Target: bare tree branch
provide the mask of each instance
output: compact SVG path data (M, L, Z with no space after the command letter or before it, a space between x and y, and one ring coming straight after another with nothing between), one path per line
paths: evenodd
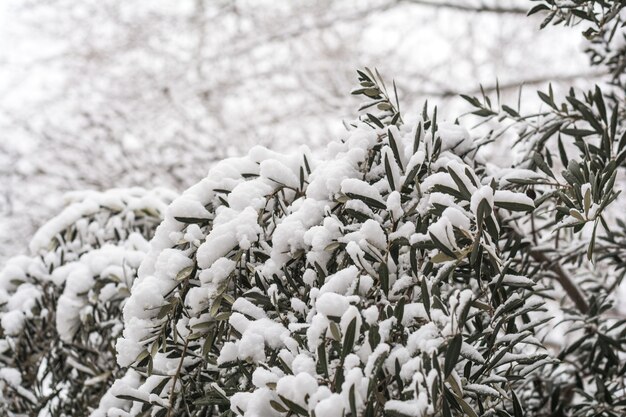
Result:
M579 311L584 314L588 313L589 309L589 306L585 297L576 283L564 268L559 264L557 260L550 259L546 254L544 250L540 250L535 247L530 249L529 256L553 273L556 279ZM521 241L525 235L522 231L519 230L513 222L508 222L512 234ZM502 220L501 216L498 217Z
M234 45L228 54L220 53L207 58L208 61L239 56L250 52L259 46L274 42L281 42L302 36L312 31L326 29L340 23L344 24L348 22L357 21L365 18L375 13L379 13L393 8L393 7L402 3L408 3L423 6L445 8L466 12L478 12L502 14L509 14L526 15L527 11L525 8L492 6L488 5L475 6L449 1L427 0L396 0L373 7L361 10L351 14L344 15L340 19L335 16L313 23L315 24L298 26L292 29L288 29L279 33L273 34L260 39L256 39L251 43L240 45Z
M222 51L206 58L206 60L210 61L236 57L248 53L262 45L266 45L275 42L282 42L302 36L312 31L316 31L325 29L348 22L358 21L367 17L375 13L383 12L392 8L398 4L395 2L389 2L378 6L360 10L352 14L342 16L341 18L335 16L309 24L302 25L260 38L242 45L234 45L227 55Z
M425 0L400 0L400 1L424 6L442 8L446 8L460 11L471 12L505 14L526 15L528 11L526 8L518 7L507 7L487 5L483 4L476 6L453 1Z
M589 306L581 290L565 270L559 265L557 261L549 259L545 253L539 250L532 249L529 254L533 259L546 267L555 274L556 279L581 313L587 313L589 310Z
M504 91L513 90L525 86L535 86L548 83L569 82L582 79L595 79L607 76L606 71L600 70L596 70L575 74L547 75L503 83L489 85L468 90L464 90L457 88L451 88L449 87L439 91L435 90L431 91L416 91L412 93L425 96L443 98L449 98L459 96L460 94L471 95L481 94L482 92L489 93L497 90Z

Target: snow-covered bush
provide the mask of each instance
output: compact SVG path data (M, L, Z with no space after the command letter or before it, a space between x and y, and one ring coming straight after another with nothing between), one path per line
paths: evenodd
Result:
M44 225L30 242L31 255L12 258L0 273L0 356L3 412L9 415L47 415L58 416L87 415L119 373L115 363L115 341L122 331L121 309L127 297L138 267L148 247L148 243L174 195L166 190L149 191L137 189L79 193L70 196L70 204L57 216Z
M359 71L360 88L354 92L371 98L364 111L375 109L378 116L368 113L351 125L346 138L330 145L324 158L316 158L305 148L295 154L283 155L257 147L245 157L221 162L202 181L174 201L155 236L124 309L124 336L117 344L119 365L133 367L144 379L115 385L113 394L132 401L111 413L118 415L206 415L284 416L403 415L418 416L461 412L476 416L486 411L517 413L525 399L518 396L532 389L530 377L556 361L534 336L542 322L541 280L528 278L528 246L514 228L514 221L535 209L535 202L512 181L543 176L529 170L507 170L490 176L476 157L476 145L459 125L440 123L425 110L419 120L406 124L376 75Z
M488 98L466 97L476 109L473 113L496 126L492 131L475 138L458 125L439 122L426 106L418 120L403 120L397 101L391 100L379 75L367 70L359 72L359 87L352 93L369 98L343 140L330 144L322 158L314 157L308 149L287 156L257 147L245 157L223 161L206 178L174 201L156 234L124 310L124 335L117 343L119 364L133 368L106 395L118 398L108 415L378 416L485 415L623 415L626 321L609 313L624 268L611 209L619 194L614 181L626 154L626 132L619 103L605 101L599 89L580 98L572 91L564 105L555 105L552 91L539 94L551 107L541 114L528 116ZM483 158L491 143L508 144L503 132L515 128L512 163L502 166ZM572 323L563 336L563 323Z
M5 409L14 414L116 416L373 417L384 416L623 416L626 412L626 322L619 297L626 264L626 226L619 211L626 150L624 92L617 83L585 93L573 89L562 99L551 88L538 94L547 107L529 114L501 102L501 95L464 96L481 122L471 133L457 123L443 123L427 105L419 116L401 114L395 86L391 95L378 72L364 69L353 95L366 97L357 120L347 125L347 133L318 156L305 147L286 155L256 146L246 156L222 161L202 180L165 208L145 211L129 200L114 216L108 203L102 217L81 213L69 221L55 221L35 237L32 250L40 257L15 259L2 274L2 381ZM549 11L548 21L589 20L595 28L589 35L605 37L608 26L620 31L621 2L542 0L534 12ZM148 246L144 239L151 235L162 212L165 216Z

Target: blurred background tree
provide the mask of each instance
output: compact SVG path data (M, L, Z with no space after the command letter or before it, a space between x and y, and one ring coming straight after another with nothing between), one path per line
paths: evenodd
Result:
M410 110L427 98L438 101L450 115L465 107L457 93L476 93L479 84L492 91L498 74L502 94L516 95L520 84L542 86L550 80L558 92L560 82L588 87L596 80L597 72L589 72L579 37L565 35L562 27L536 31L543 17L526 18L531 2L520 0L398 0L273 2L269 1L196 0L132 2L115 0L5 0L0 10L0 260L23 251L30 235L62 205L62 195L69 190L134 186L167 186L181 191L204 176L214 160L243 153L256 143L283 150L305 143L317 150L343 130L340 120L352 118L354 103L349 96L354 68L372 65L396 78L400 95ZM534 88L528 88L528 106L535 103Z

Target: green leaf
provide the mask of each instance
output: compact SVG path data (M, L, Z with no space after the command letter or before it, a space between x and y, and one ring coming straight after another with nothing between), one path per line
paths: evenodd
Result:
M522 407L518 398L514 391L512 391L513 405L514 417L524 417L524 415Z
M505 112L514 117L520 117L519 113L512 108L506 105L503 105L502 108Z
M488 109L482 109L474 111L473 110L472 114L482 117L485 117L497 115L498 114L493 111Z
M182 223L189 224L202 224L206 223L210 220L206 218L186 217L176 217L175 215L174 219Z
M391 148L394 155L394 157L402 173L404 170L403 165L401 160L400 153L396 140L391 131L389 128L388 132L388 136L390 148Z
M443 417L453 417L452 413L451 412L450 407L448 403L448 399L447 396L443 395L445 396L441 399L443 400L442 407L442 413Z
M388 183L389 183L390 189L392 191L396 190L396 183L393 174L388 156L388 154L385 154L384 159L385 171Z
M470 417L478 417L477 413L474 410L464 399L457 395L453 393L454 396L464 413L466 415Z
M386 263L382 262L381 262L378 270L381 287L385 295L388 296L389 290L389 273L388 268Z
M566 167L568 162L567 154L565 150L564 145L562 141L561 137L559 134L558 141L558 147L560 159L563 166Z
M385 203L372 198L356 194L350 193L346 193L346 196L352 199L357 199L362 201L370 207L381 209L386 209L386 205Z
M413 149L413 153L416 153L419 147L422 131L422 122L420 121L416 129L414 139ZM625 138L626 136L626 132L624 136Z
M534 152L533 155L533 161L541 171L545 172L544 173L552 178L555 178L555 176L551 169L546 163L540 153Z
M341 340L341 334L340 330L338 326L334 321L330 321L329 326L330 331L333 338L339 341Z
M550 8L545 4L541 3L531 8L527 14L527 16L530 16L537 13L541 11L548 10L549 12Z
M591 188L587 188L583 197L583 208L586 216L588 216L589 211L592 203L591 190Z
M447 348L445 355L444 372L445 378L449 375L455 367L458 361L460 354L463 339L461 334L456 334L450 341Z
M358 416L357 412L355 394L355 386L354 384L350 387L349 394L349 402L351 414L351 416Z
M373 115L369 113L367 113L367 116L369 119L371 121L377 126L380 128L384 128L384 124L376 117Z
M328 364L326 351L325 347L325 343L320 343L317 350L317 357L318 355L317 365L318 373L322 375L326 378L329 378Z
M384 416L387 417L412 417L415 415L413 414L405 414L401 412L394 410L385 410L384 412Z
M471 194L470 192L463 181L452 168L449 168L448 171L449 175L450 175L457 186L459 190L459 191L468 202L471 198Z
M475 107L481 107L481 104L479 100L475 97L462 94L460 96L465 100Z
M537 91L538 94L542 101L543 101L551 107L551 108L556 109L557 109L557 107L552 97L540 91Z
M584 137L597 134L597 132L593 130L584 129L570 128L566 128L561 130L561 134L562 133L569 136L576 137Z
M594 101L598 110L598 112L603 120L606 124L608 122L606 108L603 97L602 93L599 87L596 84L595 88L594 97Z
M598 120L589 107L572 96L567 97L568 102L574 106L574 108L580 112L584 120L588 122L595 130L597 133L601 133L603 130L602 126Z
M342 358L344 358L351 352L354 345L355 340L356 324L357 319L356 317L351 320L347 328L345 336L343 341L342 354Z
M522 203L516 202L512 202L503 201L499 202L494 202L494 206L498 207L512 211L526 212L531 211L535 209L535 207L531 205L527 205Z
M166 303L160 307L157 317L158 320L162 319L168 315L174 308L174 305L170 303Z
M443 252L440 252L431 258L431 262L435 264L457 260L457 258L456 257L452 257Z
M446 255L450 257L451 258L456 259L457 257L455 253L448 247L439 240L437 238L434 234L429 231L429 235L432 241L436 247L438 249Z
M352 90L351 93L353 95L366 95L366 96L371 98L375 98L379 97L380 93L380 90L376 87L372 87L370 88L363 88Z
M403 296L397 303L394 309L394 317L396 318L397 322L397 323L401 323L404 315L405 303L405 299Z
M193 265L185 268L178 272L175 279L180 282L191 277L193 272L194 272L195 266L196 265Z
M482 199L478 205L477 216L477 224L480 230L482 230L483 224L488 216L491 214L492 209L489 203L486 199Z
M149 402L141 398L126 394L117 394L119 395L115 395L115 397L124 400L129 401L133 401L150 404Z
M283 396L279 394L278 395L278 396L284 404L288 407L290 411L299 415L308 416L308 411L298 404L295 403L291 401Z
M430 300L430 296L427 285L425 276L423 276L420 283L421 287L421 298L426 312L429 318L430 318L430 308L431 304Z

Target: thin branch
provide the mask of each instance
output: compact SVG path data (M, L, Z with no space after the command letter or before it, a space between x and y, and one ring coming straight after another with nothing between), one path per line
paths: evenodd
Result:
M226 58L232 58L249 53L260 46L266 46L270 43L283 42L306 35L311 32L327 29L339 24L361 20L375 13L380 13L393 8L398 3L390 2L377 6L363 9L351 14L347 14L340 17L333 15L328 18L317 21L311 24L305 24L260 38L256 38L253 42L249 42L241 45L233 45L230 52L226 54L222 51L216 54L203 58L209 62Z
M533 249L528 253L532 258L544 265L554 273L557 280L563 288L569 297L574 303L580 312L586 314L589 310L589 306L585 297L580 289L566 271L559 265L558 261L555 261L548 258L546 254L541 251Z
M170 403L169 408L167 413L167 417L171 417L173 415L175 402L175 389L178 377L182 368L185 357L188 348L189 340L188 336L185 341L185 342L181 356L176 370L173 379L172 385L170 389L169 398Z
M556 75L546 75L527 79L519 81L489 85L482 88L477 88L473 90L463 92L459 90L449 90L432 94L432 95L445 98L457 96L460 94L473 95L480 94L483 90L485 93L494 92L497 88L501 91L505 91L519 88L523 86L528 86L539 85L547 83L568 82L574 81L580 79L593 79L606 76L606 71L600 70L596 70L583 73Z
M334 15L329 18L322 19L312 24L306 24L258 39L250 43L242 45L234 45L229 53L225 54L221 50L220 53L206 58L207 61L219 60L228 57L236 57L250 52L260 46L275 42L282 42L302 36L313 31L317 31L330 28L338 24L357 21L368 17L376 13L381 13L403 3L408 3L428 7L446 8L466 12L478 12L504 14L526 15L527 10L523 8L494 6L485 5L475 6L448 1L428 0L396 0L387 3L357 11L355 13L343 15L339 18Z
M565 291L567 295L573 302L576 307L581 313L585 314L589 312L589 306L584 295L574 280L563 267L559 264L557 260L550 259L544 252L533 247L529 252L529 256L549 270L554 273L556 279ZM513 235L520 240L523 239L524 234L510 221L508 224Z
M446 8L466 12L489 13L502 14L527 15L528 9L520 7L505 7L494 5L487 5L483 4L479 5L473 5L465 4L454 1L424 0L398 0L405 2L429 7Z

